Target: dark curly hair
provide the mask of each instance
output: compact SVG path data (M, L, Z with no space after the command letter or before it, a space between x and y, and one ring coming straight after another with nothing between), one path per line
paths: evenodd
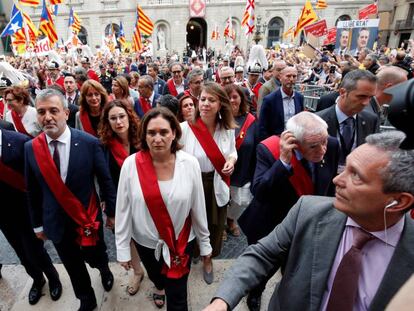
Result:
M109 142L112 138L114 138L118 135L113 131L109 122L109 113L112 108L117 107L124 109L128 117L129 122L128 137L129 143L137 149L139 145L139 132L140 122L136 114L133 110L131 106L128 101L124 100L113 100L105 105L102 112L100 122L98 126L98 135L103 144L103 145L107 146Z
M30 97L29 93L24 87L18 86L12 86L8 88L7 88L4 94L4 99L9 93L12 94L17 101L23 101L23 105L27 105L26 106L30 104Z

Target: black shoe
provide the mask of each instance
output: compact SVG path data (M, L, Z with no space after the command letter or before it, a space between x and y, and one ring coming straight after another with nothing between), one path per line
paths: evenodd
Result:
M105 271L101 271L101 279L102 285L105 291L109 292L112 288L114 282L114 278L112 273L109 269L109 268Z
M53 301L57 301L61 296L62 292L62 285L60 281L61 280L54 281L50 281L49 279L49 290L51 298Z
M31 305L35 305L40 299L42 295L42 289L46 282L47 281L43 278L41 281L36 284L36 282L34 282L29 292L28 296L29 304Z
M92 300L81 300L80 309L79 307L78 311L91 311L97 308L97 303L95 298Z
M251 295L250 292L247 298L247 304L249 311L260 311L261 301L261 293L259 296L253 295Z

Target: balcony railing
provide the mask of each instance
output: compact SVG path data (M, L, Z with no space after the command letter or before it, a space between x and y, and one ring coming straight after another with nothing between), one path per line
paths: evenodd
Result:
M414 20L397 20L395 27L395 30L413 30L414 28Z
M187 5L189 4L189 0L148 0L142 3L144 5ZM215 3L213 4L224 3L233 3L238 2L243 3L247 0L206 0L206 4Z

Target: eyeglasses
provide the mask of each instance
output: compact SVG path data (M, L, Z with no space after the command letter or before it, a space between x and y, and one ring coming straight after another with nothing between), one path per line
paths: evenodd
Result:
M229 76L227 77L220 77L220 79L224 81L228 80L229 81L233 79L235 77L233 76Z
M183 71L172 71L173 74L179 74Z

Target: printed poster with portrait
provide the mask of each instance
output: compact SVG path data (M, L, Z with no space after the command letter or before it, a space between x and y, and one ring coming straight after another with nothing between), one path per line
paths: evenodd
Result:
M336 41L334 52L335 54L342 55L349 54L356 57L361 49L366 48L373 49L374 43L376 42L378 34L379 19L369 19L365 20L356 20L342 21L338 22L337 26Z

